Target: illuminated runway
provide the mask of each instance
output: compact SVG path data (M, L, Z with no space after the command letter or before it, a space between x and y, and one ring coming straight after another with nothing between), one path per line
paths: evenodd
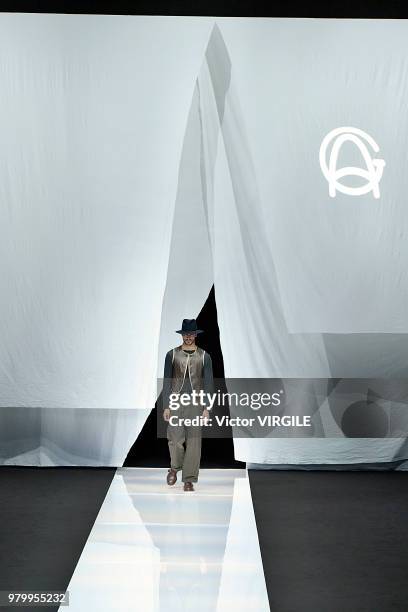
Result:
M93 527L68 587L70 602L69 608L60 606L60 610L106 612L159 612L210 612L244 611L269 612L269 607L248 478L245 470L201 470L199 481L194 492L183 492L181 481L169 488L165 482L167 469L121 468L116 473Z

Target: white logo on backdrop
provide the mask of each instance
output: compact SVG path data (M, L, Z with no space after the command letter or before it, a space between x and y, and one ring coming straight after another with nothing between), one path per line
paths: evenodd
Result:
M366 194L372 191L374 198L380 198L379 183L382 176L385 163L384 159L373 158L369 152L366 143L370 146L375 153L379 153L379 147L372 137L365 132L357 128L349 127L341 127L332 130L325 137L320 145L319 160L322 171L329 184L329 193L330 197L336 197L336 190L345 194L355 196ZM366 167L364 168L349 166L338 169L337 164L338 157L341 146L348 141L354 143L360 151ZM340 182L340 179L347 176L357 176L367 180L364 185L357 187L349 187ZM327 148L333 139L335 139L330 152L330 157L328 164L326 158Z

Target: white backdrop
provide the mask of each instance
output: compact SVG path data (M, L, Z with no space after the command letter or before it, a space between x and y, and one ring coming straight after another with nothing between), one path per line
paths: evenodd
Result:
M197 315L214 281L226 377L405 377L407 372L407 233L406 192L408 28L403 21L255 19L3 14L0 18L0 171L1 175L0 386L2 460L7 463L120 465L153 406L165 351L176 343L174 333L182 317ZM339 193L332 199L319 164L319 143L332 128L349 125L365 130L375 139L386 162L378 200L371 193L355 197ZM390 461L406 457L404 440L239 440L234 440L237 459L260 463L342 463ZM362 163L349 144L343 161L349 165Z

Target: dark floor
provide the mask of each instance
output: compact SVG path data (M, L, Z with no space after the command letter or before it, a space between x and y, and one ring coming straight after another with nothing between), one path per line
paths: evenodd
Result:
M62 467L48 468L10 467L0 466L0 590L65 591L67 587L115 472L115 468L68 468ZM32 611L56 611L58 607L35 607L23 608ZM10 610L18 609L13 606Z
M375 473L371 472L283 472L250 470L250 482L269 598L272 612L406 612L408 607L408 476L402 472Z
M408 490L406 473L339 472L251 471L250 480L271 612L406 612L408 608ZM0 590L65 590L70 579L115 472L114 468L26 468L2 466L0 470Z

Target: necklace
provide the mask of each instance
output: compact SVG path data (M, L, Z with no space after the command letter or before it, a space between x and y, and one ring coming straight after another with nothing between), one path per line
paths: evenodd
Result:
M192 354L196 352L198 347L196 345L196 348L194 350L190 351L187 349L181 349L185 352L189 354Z

